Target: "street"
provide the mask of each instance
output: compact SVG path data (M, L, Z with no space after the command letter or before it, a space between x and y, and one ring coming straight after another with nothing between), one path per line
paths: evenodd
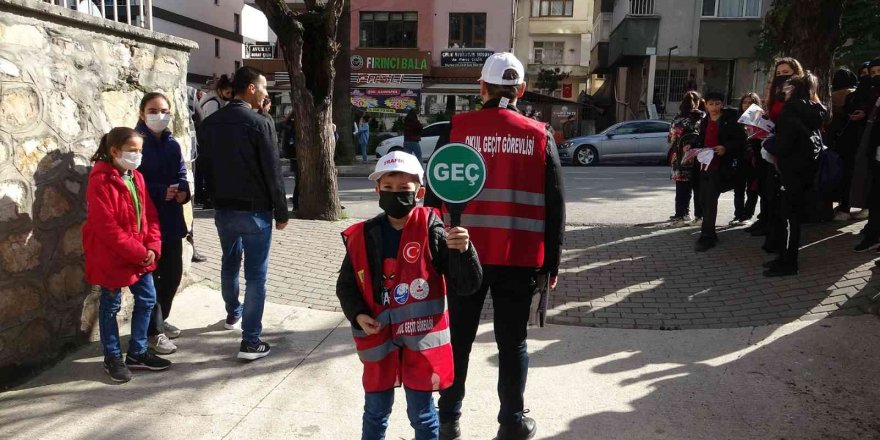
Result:
M666 222L674 209L675 186L669 177L669 168L664 166L610 166L584 167L564 166L567 213L567 223L580 225L603 224L644 224ZM346 209L346 215L351 218L370 218L380 212L373 184L364 177L345 177L339 179L340 198ZM729 192L722 195L719 201L718 225L725 225L733 217L733 193ZM288 193L293 191L293 180L288 178Z

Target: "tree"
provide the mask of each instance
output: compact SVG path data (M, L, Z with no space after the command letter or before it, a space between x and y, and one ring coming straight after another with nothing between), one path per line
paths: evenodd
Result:
M299 170L302 174L298 216L305 219L338 220L340 206L334 159L335 143L332 128L332 105L334 77L335 73L333 64L340 48L336 40L339 18L343 9L344 0L305 0L305 12L293 12L283 0L256 0L256 6L266 15L270 27L278 37L278 46L283 55L291 82L291 100L295 117L296 145ZM344 134L345 127L338 127Z
M340 50L336 58L334 66L336 73L334 81L333 104L333 119L336 123L339 136L336 147L336 155L337 163L350 164L355 156L355 144L353 135L351 134L353 130L352 109L350 97L351 91L350 36L351 32L350 23L350 0L344 0L344 8L340 18L337 39L340 44Z
M559 67L551 69L541 69L538 74L536 84L536 88L549 90L551 94L560 88L560 82L569 77L569 73L560 72L562 71Z
M830 84L835 66L836 56L844 42L841 30L841 22L844 10L852 4L854 0L774 0L764 20L757 51L759 57L770 63L775 56L790 56L799 60L805 69L811 70L820 80L819 97L826 103L830 101Z
M880 2L873 0L848 0L842 19L842 36L843 46L838 54L838 64L848 66L855 72L863 62L880 56Z

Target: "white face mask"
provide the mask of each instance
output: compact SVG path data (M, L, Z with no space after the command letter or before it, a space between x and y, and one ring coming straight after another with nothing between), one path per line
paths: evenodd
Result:
M168 126L170 122L171 118L171 114L165 113L167 114L147 114L145 123L149 129L155 132L161 132L165 130Z
M143 154L135 152L123 152L121 158L115 158L114 160L117 166L126 170L135 170L141 165Z

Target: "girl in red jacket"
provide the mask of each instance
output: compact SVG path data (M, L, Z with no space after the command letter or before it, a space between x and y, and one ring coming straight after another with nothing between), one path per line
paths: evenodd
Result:
M87 190L87 217L83 229L83 245L85 256L87 282L101 287L99 318L100 339L104 349L104 369L114 382L128 382L131 378L130 370L166 370L172 363L147 351L147 330L156 300L156 293L151 273L155 268L161 252L161 241L157 211L147 195L143 176L136 170L142 160L143 138L134 129L118 126L102 137L98 150L92 158L95 164L90 174ZM127 357L123 363L116 316L120 308L123 287L128 287L134 298L134 308L131 323L131 336Z

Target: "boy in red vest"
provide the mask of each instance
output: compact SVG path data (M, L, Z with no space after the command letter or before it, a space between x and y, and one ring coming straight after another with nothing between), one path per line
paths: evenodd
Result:
M446 228L433 209L416 206L425 194L421 161L408 153L397 150L381 158L369 178L374 181L383 213L373 219L353 225L342 233L347 251L337 282L337 293L344 313L351 323L358 354L364 366L362 382L366 393L363 420L362 440L384 439L394 398L394 388L402 384L405 389L408 415L418 440L439 439L439 421L431 393L451 386L453 379L453 362L446 302L447 281L456 292L473 293L482 283L482 271L476 251L469 241L468 231L462 227Z

